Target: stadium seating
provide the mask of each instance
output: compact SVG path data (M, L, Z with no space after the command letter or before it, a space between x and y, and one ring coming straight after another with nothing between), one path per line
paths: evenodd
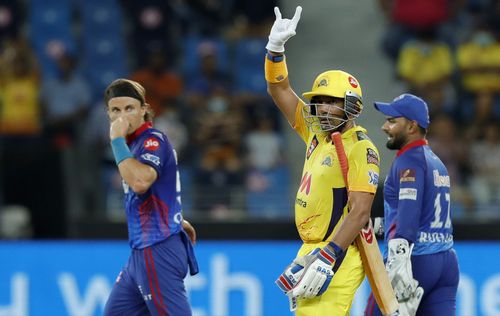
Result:
M246 38L238 41L235 45L234 53L235 85L236 91L240 92L260 94L266 94L267 86L264 77L264 69L263 65L264 57L266 52L265 48L267 39L259 38Z
M32 5L29 7L30 25L30 39L40 63L43 77L47 78L55 76L57 73L55 58L61 55L65 52L75 52L76 44L71 32L71 7L69 2L64 0L47 0L45 1L32 1Z

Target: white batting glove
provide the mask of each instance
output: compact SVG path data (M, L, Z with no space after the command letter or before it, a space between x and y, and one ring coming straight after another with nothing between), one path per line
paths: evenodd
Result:
M295 311L297 307L297 297L293 296L293 288L298 282L301 278L304 271L304 267L314 260L315 256L311 253L294 259L292 263L286 267L284 271L278 278L275 282L278 287L288 296L290 305L290 311Z
M417 287L417 288L413 294L411 295L409 299L403 302L399 302L399 315L404 316L415 316L419 305L423 295L424 291L422 287Z
M397 238L389 240L388 247L389 252L386 267L389 277L397 299L400 302L408 300L417 289L418 285L418 281L413 278L411 259L411 253L413 246L409 247L407 240L402 238Z
M295 35L296 33L295 31L302 12L302 6L297 6L295 13L292 19L283 19L279 8L277 7L274 8L276 19L271 29L268 42L266 46L266 49L273 52L284 52L284 45L288 39Z
M278 287L286 294L288 294L298 282L302 275L304 271L304 267L306 266L307 262L312 260L312 258L309 258L307 254L306 256L302 256L294 259L292 263L286 267L284 271L278 278L275 282Z
M310 298L322 295L327 289L331 281L334 274L333 267L337 258L337 254L328 246L321 249L317 248L310 254L313 255L313 259L304 269L302 277L292 290L292 296L299 298Z

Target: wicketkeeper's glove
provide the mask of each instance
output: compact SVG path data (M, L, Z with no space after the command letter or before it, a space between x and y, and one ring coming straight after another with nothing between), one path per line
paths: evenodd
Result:
M388 257L386 265L386 269L400 307L400 314L411 316L415 315L419 304L422 298L424 292L423 288L418 286L419 285L418 281L413 278L411 259L411 253L414 245L410 247L407 240L402 238L390 239L388 245Z
M302 6L297 6L295 13L292 19L283 19L279 8L277 7L274 8L276 19L271 29L268 42L266 46L267 50L275 52L284 52L284 45L288 39L295 35L296 33L295 31L302 12Z
M419 305L423 295L424 291L422 287L417 287L417 288L414 293L411 294L409 299L408 300L399 302L399 315L404 316L415 316Z
M411 259L411 252L414 246L410 247L407 240L402 238L390 239L388 243L388 257L386 265L386 269L388 272L389 278L394 289L398 301L403 301L409 299L412 293L414 293L418 286L418 281L413 278Z

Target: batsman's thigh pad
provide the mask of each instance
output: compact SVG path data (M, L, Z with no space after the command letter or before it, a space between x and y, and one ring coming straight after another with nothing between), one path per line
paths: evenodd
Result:
M365 278L365 274L360 255L356 246L350 246L344 259L340 267L334 275L330 285L323 295L309 299L299 299L296 316L318 316L323 315L348 316L355 293ZM304 244L299 251L298 255L301 256L306 254L318 247L324 247L326 242L315 244Z

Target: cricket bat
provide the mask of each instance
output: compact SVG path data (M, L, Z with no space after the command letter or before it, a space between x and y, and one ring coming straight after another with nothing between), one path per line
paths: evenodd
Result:
M366 275L368 278L374 297L383 315L398 315L399 304L396 298L383 262L383 261L373 229L371 218L366 226L361 230L355 241L361 255ZM340 132L333 132L332 138L337 154L345 183L347 190L349 190L348 181L348 161L342 141Z

